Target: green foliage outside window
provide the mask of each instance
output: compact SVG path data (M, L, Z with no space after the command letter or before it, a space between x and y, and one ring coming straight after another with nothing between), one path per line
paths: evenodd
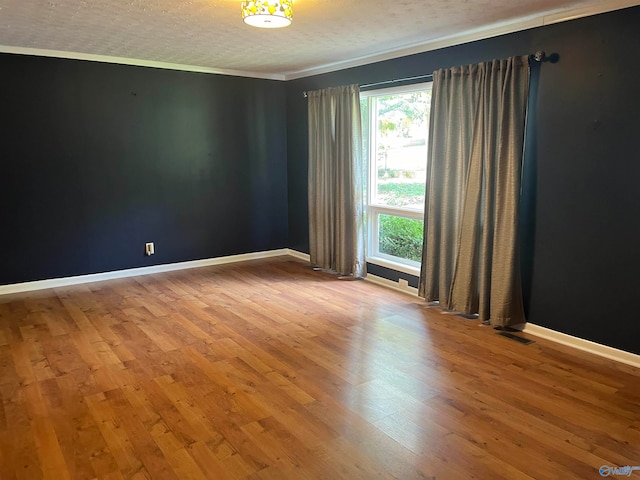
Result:
M423 230L423 221L415 219L389 215L379 215L379 251L385 254L411 260L420 263L422 254Z

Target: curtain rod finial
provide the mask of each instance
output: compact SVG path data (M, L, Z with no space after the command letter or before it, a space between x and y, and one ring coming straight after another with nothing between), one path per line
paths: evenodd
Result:
M544 61L546 59L546 55L544 51L540 50L538 50L531 56L535 61L540 62Z

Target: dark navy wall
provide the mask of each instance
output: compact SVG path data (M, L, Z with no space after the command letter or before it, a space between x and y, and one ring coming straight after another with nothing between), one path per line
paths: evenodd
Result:
M0 226L0 284L6 284L283 248L287 247L286 120L284 82L15 55L0 55ZM144 257L144 242L155 241L156 255Z
M640 291L640 187L640 149L638 142L640 127L640 6L627 9L379 63L287 82L287 100L289 227L289 246L294 249L308 253L307 180L307 142L306 101L302 96L302 91L354 83L363 84L429 73L435 69L530 53L540 49L558 56L558 62L533 66L532 98L526 152L523 211L524 217L522 244L525 292L528 320L532 323L631 352L640 353L640 323L634 302Z

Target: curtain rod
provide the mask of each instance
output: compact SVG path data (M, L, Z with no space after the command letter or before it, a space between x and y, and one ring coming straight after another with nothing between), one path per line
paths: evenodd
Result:
M368 84L363 84L359 86L362 88L366 88L393 83L403 82L407 81L416 80L420 79L433 78L433 74L427 74L423 75L390 80L372 83Z
M408 81L422 79L431 78L434 76L431 74L422 75L402 78L360 85L360 88L367 88L375 86L383 85ZM545 52L541 50L539 50L534 53L529 55L529 59L538 62L544 62L547 58ZM302 91L303 97L307 98L308 96L307 91Z

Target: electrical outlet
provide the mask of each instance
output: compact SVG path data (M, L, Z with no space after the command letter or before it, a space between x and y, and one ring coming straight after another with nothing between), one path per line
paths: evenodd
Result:
M154 248L154 244L153 242L149 242L145 244L145 252L147 256L153 255L155 252Z

